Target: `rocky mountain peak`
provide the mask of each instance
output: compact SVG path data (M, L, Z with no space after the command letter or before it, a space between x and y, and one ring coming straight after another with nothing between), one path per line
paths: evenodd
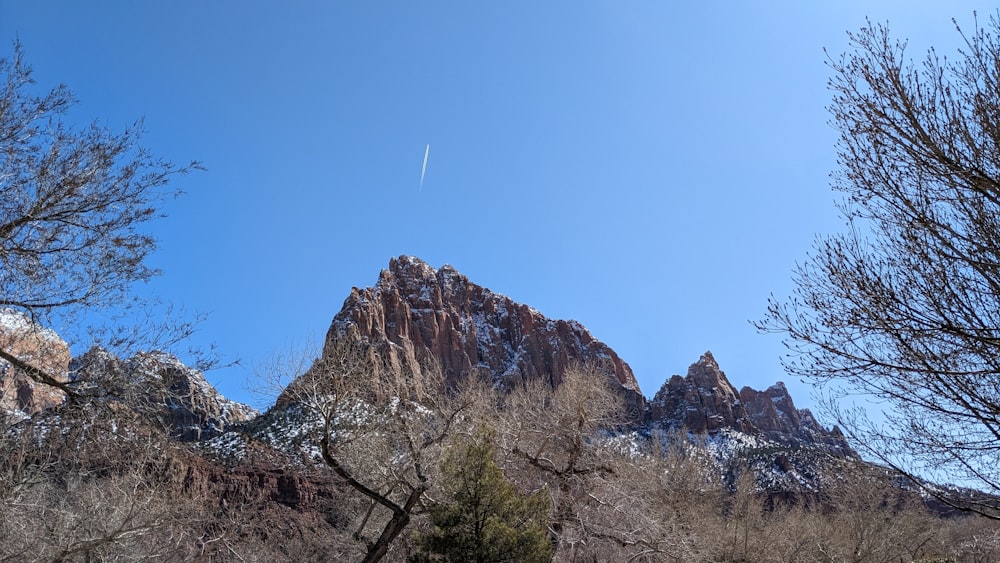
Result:
M700 356L698 361L692 364L691 368L702 368L708 370L720 370L719 365L711 351L707 351Z
M419 375L429 362L441 366L450 382L475 375L489 377L498 388L509 387L530 379L541 379L558 386L566 369L575 361L602 363L624 394L629 408L647 423L699 433L716 433L726 429L767 438L790 445L817 444L830 451L851 452L841 434L823 429L807 411L796 409L784 384L778 383L764 391L736 390L709 350L688 368L686 376L673 375L647 404L630 367L609 347L596 339L577 321L549 319L535 309L476 284L449 265L436 268L413 256L401 256L391 259L373 287L353 289L333 321L326 337L329 355L343 338L373 345L394 373Z
M746 387L737 392L710 352L706 352L688 370L686 377L674 375L659 390L649 404L649 418L652 423L674 428L683 428L696 433L711 433L724 429L731 429L750 434L765 436L777 442L793 446L813 445L839 455L855 455L838 429L827 430L821 426L807 409L797 409L785 385L780 381L762 392Z
M377 347L393 369L405 373L419 373L427 362L438 363L452 382L476 373L486 375L498 386L510 386L529 379L542 378L554 385L558 384L568 366L574 361L603 363L637 412L643 412L644 400L631 368L609 347L596 339L577 321L549 319L536 310L474 283L449 264L436 269L416 257L401 256L390 260L389 267L381 272L375 286L363 289L353 288L341 310L335 317L327 336L328 344L345 337L365 341Z
M852 452L840 430L835 427L829 430L822 427L808 409L797 409L785 385L780 381L763 391L756 391L746 386L740 390L740 398L751 421L757 430L770 438L794 445L817 445L846 455Z
M687 374L691 381L705 389L709 390L718 388L728 395L728 390L735 390L729 381L710 351L706 351L699 359L699 360L690 366Z
M650 417L652 421L676 427L683 427L690 431L698 433L717 431L723 428L730 428L745 432L752 432L753 428L739 399L738 393L719 366L711 352L706 352L688 370L686 377L675 375L666 381L650 402Z

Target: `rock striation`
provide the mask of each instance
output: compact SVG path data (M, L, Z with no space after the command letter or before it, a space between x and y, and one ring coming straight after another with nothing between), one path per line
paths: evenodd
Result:
M747 386L737 392L710 352L705 352L697 362L690 366L685 377L675 375L665 382L649 403L648 419L651 424L698 433L714 433L726 429L736 430L745 434L762 436L790 447L815 447L839 456L856 456L838 427L826 430L819 424L808 409L797 409L783 383L779 382L764 391L755 391Z
M382 271L375 286L363 289L353 288L327 333L327 345L340 339L349 338L376 346L393 369L403 373L419 373L428 362L437 363L451 382L476 374L485 374L499 387L511 386L523 381L540 378L558 386L568 366L575 361L602 363L625 395L627 403L639 413L644 409L644 399L630 367L609 347L595 338L577 321L549 319L536 310L476 284L447 264L437 270L416 257L402 256L390 260L388 269Z

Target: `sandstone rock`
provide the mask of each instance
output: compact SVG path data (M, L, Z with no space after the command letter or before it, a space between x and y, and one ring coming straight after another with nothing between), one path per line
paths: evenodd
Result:
M740 397L753 424L760 432L773 439L793 446L816 445L845 454L853 454L853 450L847 445L845 437L837 427L827 430L820 425L808 409L796 409L790 395L781 381L764 391L756 391L748 387L741 388Z
M613 350L593 337L583 326L574 321L548 319L536 310L475 284L448 265L435 269L418 258L403 256L392 259L373 287L352 290L328 331L324 355L332 358L337 344L346 340L372 345L396 375L419 376L427 363L437 363L452 383L475 374L488 376L497 387L509 387L537 377L557 386L572 361L601 362L623 393L630 408L647 423L703 433L715 433L726 428L751 435L763 435L787 445L815 444L832 451L852 452L838 431L823 429L807 411L798 411L781 383L761 393L745 388L743 398L708 351L683 376L670 377L647 405L631 369Z
M10 309L0 309L0 348L21 360L44 371L61 382L67 382L70 357L69 347L56 333L33 322L26 314ZM27 377L6 361L0 360L0 410L17 411L27 415L61 404L65 397L61 390L35 381Z
M266 500L297 509L314 508L318 505L328 503L337 495L339 484L331 474L324 472L309 472L305 468L288 466L287 461L275 463L267 458L275 457L273 453L264 451L254 457L252 465L243 464L227 465L207 458L190 455L179 456L173 460L173 466L168 469L181 485L180 493L196 497L212 498L225 505L250 504L260 500Z
M557 386L571 361L602 362L625 394L629 406L642 413L644 399L631 369L611 348L595 339L579 322L546 318L539 311L477 285L448 265L435 269L417 258L402 256L391 260L388 269L382 271L375 286L363 289L353 288L327 334L327 344L346 337L367 342L377 347L393 368L401 373L419 374L428 361L437 362L451 382L478 372L488 375L497 386L510 386L526 380L541 378Z
M814 446L839 456L856 456L837 427L830 430L824 429L807 409L796 409L791 397L783 383L779 382L764 391L757 391L745 386L738 394L709 351L688 369L687 377L672 376L659 390L649 404L648 418L651 423L673 428L682 428L695 433L712 433L726 428L754 435L762 435L776 442L793 447Z
M706 352L696 363L689 367L686 378L675 374L663 385L650 402L649 416L653 421L684 428L695 433L711 432L724 428L730 428L749 433L753 431L753 427L739 399L738 393L721 370L710 352Z
M764 391L757 391L747 387L741 389L739 396L751 420L756 428L766 434L774 433L785 434L798 433L802 426L802 419L783 383L779 382Z

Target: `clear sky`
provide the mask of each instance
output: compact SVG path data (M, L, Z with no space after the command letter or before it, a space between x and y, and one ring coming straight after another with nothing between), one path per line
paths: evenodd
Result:
M769 294L788 295L793 265L808 253L817 234L841 230L828 177L835 165L835 133L828 123L824 47L836 55L847 47L845 32L872 20L887 22L897 37L909 38L915 59L931 44L946 51L958 42L951 17L971 28L973 9L984 19L996 8L987 2L890 1L784 2L570 1L444 2L50 1L0 0L0 55L7 57L19 37L40 88L66 83L80 100L69 119L82 125L95 118L118 130L144 116L147 147L177 163L201 160L208 170L177 179L186 194L152 227L162 246L151 262L165 273L147 288L191 311L211 313L195 338L243 364L207 374L229 398L251 401L245 387L253 368L274 352L321 338L353 286L370 286L393 255L415 254L436 267L449 263L478 283L557 318L576 319L630 363L647 397L710 349L735 385L762 388L784 379L800 407L809 405L809 388L787 377L780 368L781 339L757 333L749 321L763 316ZM420 174L426 145L431 146L422 188Z

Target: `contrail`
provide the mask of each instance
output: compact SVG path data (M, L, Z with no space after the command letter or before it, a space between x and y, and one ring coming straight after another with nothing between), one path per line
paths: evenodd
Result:
M422 190L422 186L426 170L429 153L429 144L427 144L425 150L425 156L424 154L422 169L420 179L420 183L418 191Z

